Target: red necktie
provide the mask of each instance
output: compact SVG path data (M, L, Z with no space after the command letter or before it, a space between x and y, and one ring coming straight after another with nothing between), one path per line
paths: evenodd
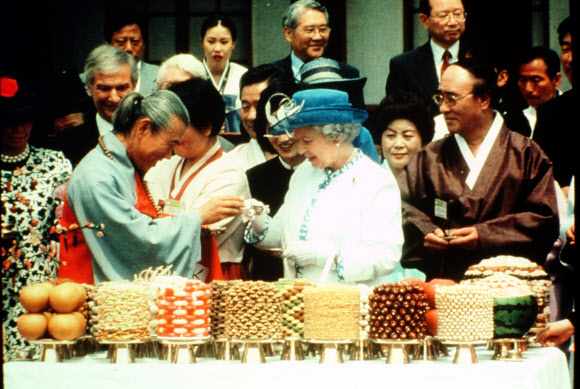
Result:
M443 63L441 69L441 76L442 76L445 70L449 67L450 63L449 61L451 57L451 53L447 50L446 50L443 55Z

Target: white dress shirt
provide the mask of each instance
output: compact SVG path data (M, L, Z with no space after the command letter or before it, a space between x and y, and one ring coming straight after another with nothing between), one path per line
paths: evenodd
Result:
M459 54L459 44L460 46L459 40L452 45L449 49L445 49L438 45L432 40L430 40L431 49L434 57L436 71L439 82L441 81L441 70L443 63L443 55L446 50L450 51L451 56L449 60L450 64L457 62Z

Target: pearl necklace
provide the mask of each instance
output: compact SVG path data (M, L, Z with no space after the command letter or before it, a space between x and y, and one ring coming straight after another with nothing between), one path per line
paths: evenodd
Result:
M161 215L161 209L157 203L155 202L146 182L142 180L143 188L144 188L148 197L154 208L156 212L158 217ZM102 135L98 138L98 142L103 151L105 155L106 156L114 162L116 163L116 162L114 158L104 143Z
M21 153L17 155L11 156L13 155L9 155L1 154L0 158L3 163L7 163L12 164L20 162L26 159L28 156L30 152L30 148L28 144L27 143L25 150Z

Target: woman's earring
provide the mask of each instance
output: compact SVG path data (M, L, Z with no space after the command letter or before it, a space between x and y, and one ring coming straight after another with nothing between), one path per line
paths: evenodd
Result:
M340 144L338 141L335 145L337 146L335 147L339 147L340 145Z

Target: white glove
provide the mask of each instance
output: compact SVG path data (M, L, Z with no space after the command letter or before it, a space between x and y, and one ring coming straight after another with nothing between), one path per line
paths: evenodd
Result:
M268 215L270 211L269 206L262 203L261 201L252 198L250 199L244 200L244 206L245 207L241 208L242 212L242 217L244 222L253 221L256 216L263 215Z
M328 259L331 255L335 254L335 250L331 248L317 245L310 242L296 243L286 249L282 254L283 258L292 262L299 266L312 265L320 267L324 267Z

